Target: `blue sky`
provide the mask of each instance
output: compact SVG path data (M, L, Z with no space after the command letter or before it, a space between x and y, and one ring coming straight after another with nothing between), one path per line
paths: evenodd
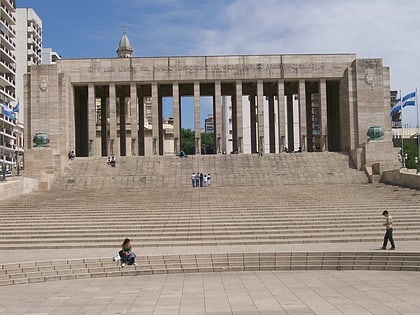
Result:
M32 7L43 21L43 47L51 47L64 58L115 57L115 51L125 26L136 56L206 55L244 54L322 53L356 53L359 58L383 58L384 65L391 68L391 88L408 92L420 85L420 1L366 0L206 0L124 0L58 0L54 1L40 0L16 0L17 7Z

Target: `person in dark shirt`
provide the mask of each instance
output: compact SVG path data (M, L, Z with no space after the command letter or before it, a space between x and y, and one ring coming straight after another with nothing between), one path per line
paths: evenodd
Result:
M125 267L127 265L137 265L135 261L136 256L135 252L133 252L130 239L128 238L126 238L122 244L122 250L118 252L121 259L121 267Z

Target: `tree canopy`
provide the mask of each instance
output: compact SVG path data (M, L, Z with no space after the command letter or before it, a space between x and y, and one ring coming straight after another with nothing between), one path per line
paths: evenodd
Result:
M195 154L195 132L190 129L186 129L182 128L181 131L181 150L185 152L188 156L189 155ZM202 154L214 154L214 138L213 133L207 133L203 132L201 135L201 140Z

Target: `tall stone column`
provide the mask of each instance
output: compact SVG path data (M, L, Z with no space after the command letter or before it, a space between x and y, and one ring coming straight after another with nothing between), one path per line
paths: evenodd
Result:
M300 81L299 79L299 102L300 120L299 118L300 126L300 144L302 151L307 151L307 134L306 103L306 97L305 80L301 79Z
M320 119L321 141L321 145L320 150L323 151L328 151L328 133L327 112L327 100L326 85L326 81L325 79L321 79L319 83L320 105Z
M115 83L110 83L109 88L109 108L110 112L109 123L109 129L110 133L108 149L109 151L109 155L113 155L118 156L119 154L119 146L117 142L117 134L116 111L117 104L116 99L116 88Z
M118 137L120 152L119 156L126 156L127 154L126 137L126 98L124 94L124 90L119 92L123 94L121 94L117 99L118 99L119 112L119 137Z
M273 95L269 95L268 98L268 116L269 136L269 152L272 153L276 153L276 146L275 127L275 110L274 106L275 100L274 101L275 96Z
M178 82L173 82L172 87L172 100L173 104L174 134L174 151L177 155L181 150L181 146L180 145L181 140L181 136L180 131L181 131L180 110L179 85Z
M257 145L257 131L256 102L256 97L253 93L249 96L250 108L250 123L251 129L250 127L251 147L251 153L257 153L258 150Z
M284 152L285 148L285 141L286 137L285 126L285 97L284 84L284 80L279 80L278 83L278 118L279 146L279 152Z
M216 80L215 85L215 93L214 97L215 109L215 130L214 130L216 137L216 149L217 154L223 153L222 152L222 144L221 142L224 138L222 132L223 134L223 127L222 129L223 123L222 109L221 98L221 82Z
M109 86L108 88L108 93L105 93L104 89L97 89L97 92L100 92L101 106L101 156L109 156L109 151L110 153L109 146Z
M95 93L95 89L94 84L90 83L89 85L88 83L88 144L89 146L88 151L88 155L91 156L95 156L96 154L96 147L95 149L96 143L96 112Z
M293 152L296 148L294 146L294 135L295 137L294 128L294 110L293 106L294 100L294 94L295 93L290 90L288 91L287 100L287 148L289 152Z
M242 81L238 80L236 82L236 125L237 145L238 153L243 153L243 112L242 95L243 97L242 88Z
M194 119L195 139L195 150L196 154L201 154L201 135L200 114L200 86L199 81L195 81L194 84Z
M159 107L158 92L158 88L157 83L153 82L151 87L152 101L152 151L153 155L155 155L159 154L159 145L160 141L159 136Z
M265 145L264 141L264 102L263 85L263 81L258 79L257 84L257 95L258 117L258 152L260 153L264 153L264 149Z
M130 123L131 145L131 150L128 150L130 151L132 156L134 156L138 155L138 103L137 90L137 86L135 82L131 82L130 87L130 112L131 114L130 119Z

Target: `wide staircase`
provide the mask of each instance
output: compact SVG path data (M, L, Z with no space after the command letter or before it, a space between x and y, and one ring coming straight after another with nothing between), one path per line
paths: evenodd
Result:
M109 249L109 257L76 257L0 264L0 285L4 285L55 280L178 272L234 271L243 270L340 269L420 270L420 252L382 251L328 251L328 244L344 243L377 242L379 247L383 236L381 211L388 208L394 217L397 241L420 241L419 191L391 186L368 184L365 174L352 168L345 154L323 152L318 153L276 154L260 157L256 155L191 156L183 158L173 156L157 157L127 157L119 159L115 168L108 166L103 158L78 158L67 163L64 175L56 181L53 189L47 192L37 192L4 201L0 212L0 253L43 250ZM136 266L122 268L111 259L125 237L132 238L139 253L143 249L160 248L160 255L139 255ZM197 171L212 175L211 186L192 188L190 174ZM278 250L276 245L325 244L325 251Z

